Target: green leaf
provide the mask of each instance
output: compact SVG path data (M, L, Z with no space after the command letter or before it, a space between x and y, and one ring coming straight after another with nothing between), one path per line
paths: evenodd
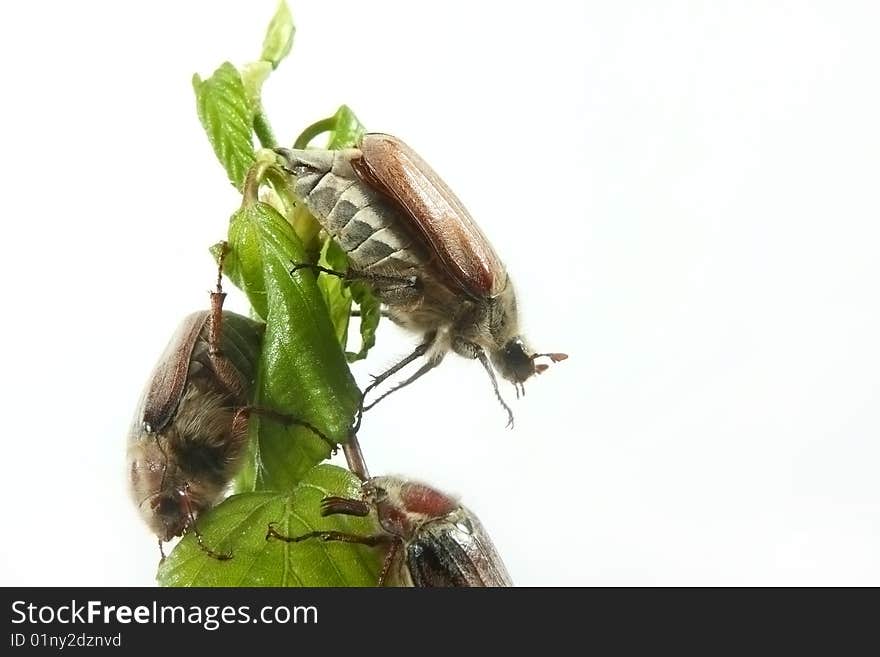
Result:
M360 399L360 393L351 375L312 272L301 271L292 276L288 273L293 262L305 262L305 253L290 224L270 205L259 202L244 207L233 215L229 232L230 251L226 258L227 275L246 292L254 308L267 324L258 371L256 405L310 422L336 442L345 442ZM258 414L251 416L250 424L256 440L237 485L259 490L286 490L293 486L307 470L330 455L330 447L306 428L292 426Z
M259 487L259 478L261 470L259 463L259 434L260 426L258 422L249 422L248 429L248 438L247 449L242 464L241 468L233 480L232 491L237 492L244 493L256 491Z
M258 210L253 206L238 210L230 220L228 239L230 250L225 259L224 272L247 296L256 315L265 322L268 316L268 300L261 256L260 234L255 225L259 218Z
M334 275L320 275L318 279L318 285L322 293L329 312L330 318L336 330L336 336L342 348L346 348L351 309L352 298L345 281ZM324 243L319 261L319 265L338 271L345 271L348 267L348 260L344 251L334 242L328 239Z
M217 157L226 170L230 181L241 190L247 171L254 162L254 153L252 137L253 108L248 100L240 74L230 63L225 62L207 80L203 80L195 73L192 82L196 97L197 113Z
M346 352L346 357L349 363L365 358L368 352L375 344L375 332L381 316L380 303L368 286L362 283L347 283L337 276L323 275L318 278L318 283L327 305L331 320L335 327L338 340L343 349L347 346L348 332L351 314L352 302L357 303L361 312L360 323L361 346L358 352ZM324 244L319 261L320 265L338 271L344 271L348 266L348 260L344 251L333 240L327 240Z
M373 515L363 518L339 515L320 517L320 503L323 497L331 495L360 499L359 482L350 472L331 465L320 465L310 470L298 485L286 493L256 492L232 496L198 520L198 526L206 545L215 551L232 553L232 559L221 561L210 557L201 550L192 534L186 535L159 567L157 579L161 586L376 586L383 553L379 548L310 539L297 544L265 539L268 525L273 522L277 531L288 536L297 536L317 530L331 530L362 536L375 534L380 530Z
M261 101L261 90L263 84L273 70L272 63L261 60L259 61L247 64L241 69L241 77L244 90L250 107L255 108L260 107Z
M351 363L365 358L368 352L375 344L375 335L381 316L381 304L366 284L358 282L349 284L348 290L354 302L358 304L360 311L360 326L361 346L359 351L355 353L351 352L346 353L347 360Z
M333 132L327 146L329 150L348 148L352 147L358 144L361 138L366 132L364 125L360 122L351 109L345 105L341 105L333 117L334 125Z
M275 13L268 26L262 49L261 59L270 62L273 68L277 68L279 64L289 53L292 47L295 29L291 13L285 1L281 0Z

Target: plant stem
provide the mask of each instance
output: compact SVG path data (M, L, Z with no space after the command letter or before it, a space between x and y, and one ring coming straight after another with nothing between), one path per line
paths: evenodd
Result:
M273 149L277 146L277 142L275 138L267 118L261 107L256 113L253 120L253 127L260 143L263 148Z
M242 207L245 207L256 204L259 200L259 188L267 170L272 165L268 162L258 160L248 171L243 185L242 194Z
M311 141L317 136L322 133L335 130L336 126L336 117L332 116L318 121L309 126L299 135L294 144L294 149L305 149Z

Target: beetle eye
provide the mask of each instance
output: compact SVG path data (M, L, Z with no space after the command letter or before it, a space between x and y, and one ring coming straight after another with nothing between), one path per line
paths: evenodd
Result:
M375 485L369 485L369 487L365 489L364 501L365 501L371 504L377 504L386 500L388 496L386 489Z

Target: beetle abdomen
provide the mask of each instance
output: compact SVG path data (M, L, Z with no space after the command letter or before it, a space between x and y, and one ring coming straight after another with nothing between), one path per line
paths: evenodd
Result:
M294 190L322 226L348 255L352 266L356 271L372 273L393 272L397 273L422 266L427 260L425 249L401 227L406 225L401 216L401 211L386 198L360 181L351 166L350 160L361 155L357 149L338 151L279 149L287 161L285 166L295 177Z

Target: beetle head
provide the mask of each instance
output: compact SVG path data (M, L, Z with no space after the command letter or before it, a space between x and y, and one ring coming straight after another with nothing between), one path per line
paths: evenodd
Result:
M177 536L182 535L189 525L191 521L185 510L186 505L182 502L186 491L177 491L168 495L154 495L143 502L141 506L142 515L158 538L163 541L168 541Z
M190 479L187 473L179 467L174 458L168 459L169 446L162 435L148 437L131 445L128 451L130 490L142 518L152 531L164 542L184 533L202 510L211 505L219 492L213 484Z
M525 345L520 337L514 337L504 344L502 348L492 351L490 355L494 366L503 378L515 384L520 384L536 373L536 366Z
M539 374L548 369L549 365L535 362L536 358L547 357L554 363L567 359L567 354L559 353L531 353L520 336L516 336L505 343L503 347L492 351L490 355L493 364L502 377L514 384L518 391L522 390L522 383L535 374Z
M147 437L143 440L131 445L128 451L130 491L146 524L161 540L166 541L181 534L185 528L188 520L182 511L179 498L174 489L175 472L169 470L164 446L159 442L161 438L158 436L154 439Z

